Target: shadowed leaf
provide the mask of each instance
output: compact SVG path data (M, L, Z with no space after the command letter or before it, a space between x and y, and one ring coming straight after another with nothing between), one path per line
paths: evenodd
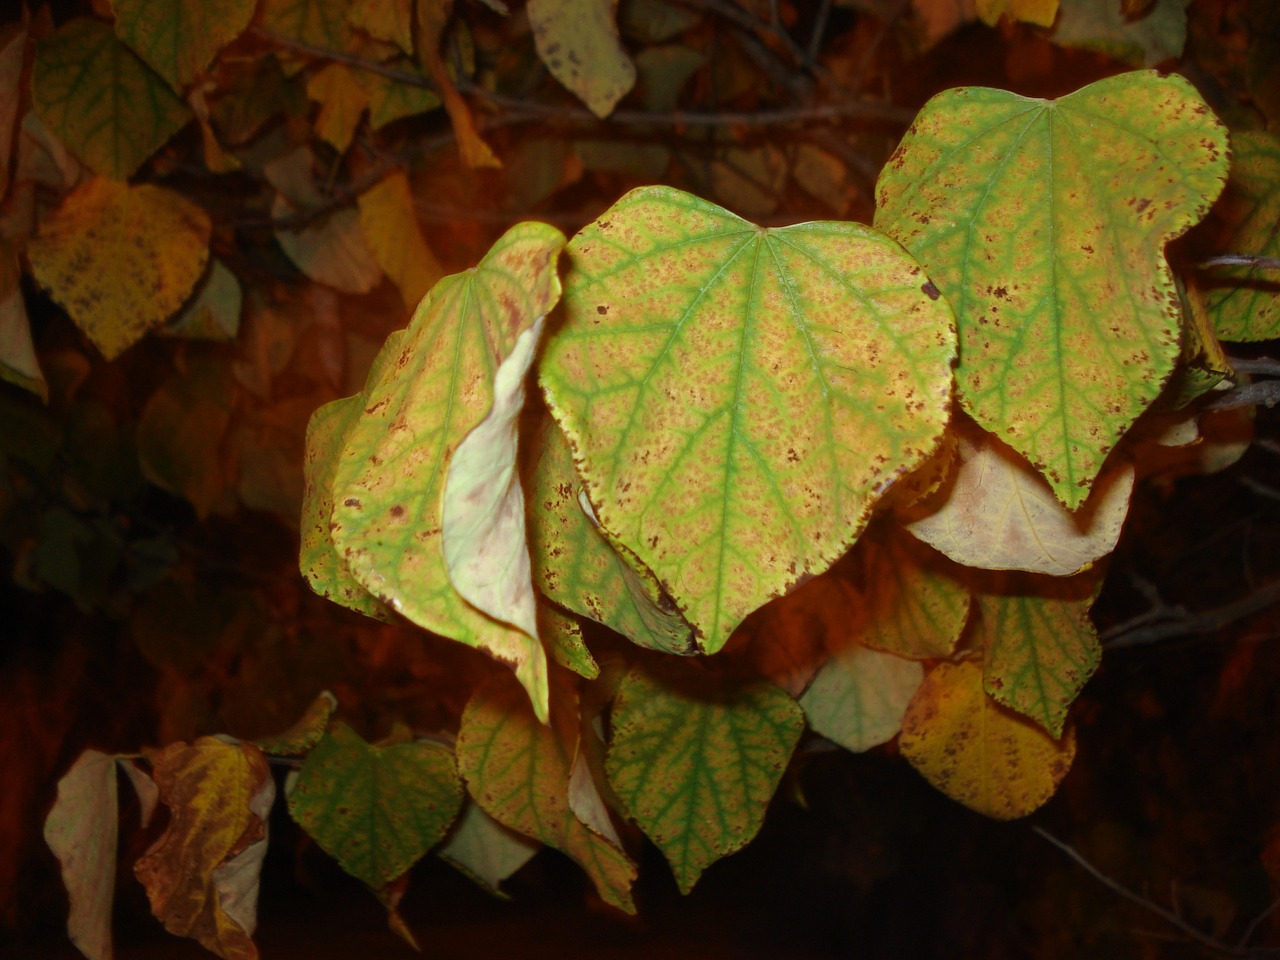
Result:
M219 50L234 39L249 25L257 0L201 0L193 3L188 0L110 0L116 19L114 32L179 93L208 67Z

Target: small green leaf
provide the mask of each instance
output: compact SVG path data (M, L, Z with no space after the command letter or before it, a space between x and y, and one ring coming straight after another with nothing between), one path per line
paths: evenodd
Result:
M1180 348L1181 308L1163 247L1202 217L1222 188L1228 161L1224 129L1194 89L1182 78L1147 71L1111 77L1053 102L985 88L952 89L928 102L882 173L877 188L876 223L914 253L955 310L960 334L959 387L963 409L1037 466L1069 510L1083 503L1108 451L1158 394L1174 368Z
M736 683L725 677L712 677L691 661L667 660L650 669L634 668L622 682L612 712L613 732L606 763L610 783L631 817L667 857L682 893L689 893L706 866L746 845L760 829L765 811L804 727L804 717L796 702L778 687L766 682Z
M238 36L248 26L254 12L257 0L202 0L194 3L187 0L110 0L116 19L114 33L180 93L203 71L208 67L219 50Z
M1038 722L1055 740L1062 737L1068 708L1099 664L1101 649L1097 633L1087 614L1095 599L1096 578L1048 579L1042 577L1006 576L999 578L992 589L977 595L979 615L975 622L974 645L984 650L983 686L995 700Z
M429 742L412 742L383 747L371 746L344 724L338 722L307 755L288 800L290 814L348 873L375 889L402 875L444 836L460 810L463 795L453 756L446 749Z
M717 652L745 616L807 575L819 574L848 549L866 523L873 503L894 479L925 459L938 441L948 416L954 343L949 309L897 244L858 224L825 222L763 230L706 201L666 186L634 190L574 238L565 296L566 322L549 341L540 379L554 415L573 445L589 499L602 528L652 572L696 630L704 650Z
M87 18L75 18L37 44L33 81L33 105L47 124L81 160L98 173L123 181L191 119L190 111L157 74L153 73L117 38L109 26Z
M1230 252L1280 258L1280 136L1262 131L1249 131L1232 134L1233 166L1221 209L1228 222L1228 233L1220 243ZM1253 267L1214 268L1201 285L1208 294L1208 308L1217 336L1227 341L1257 341L1280 338L1280 277L1275 270L1266 271Z
M905 712L924 676L924 670L919 662L854 644L833 656L819 671L799 701L811 728L817 733L854 752L863 752L888 741L898 734Z

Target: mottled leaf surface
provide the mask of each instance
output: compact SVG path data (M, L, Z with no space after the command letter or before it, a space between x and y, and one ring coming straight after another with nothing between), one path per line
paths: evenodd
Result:
M955 311L961 343L957 380L963 408L1037 467L1068 509L1083 503L1109 449L1158 394L1173 370L1180 347L1181 308L1163 247L1201 218L1221 190L1228 164L1225 131L1195 90L1183 78L1138 71L1102 80L1056 101L1032 99L989 88L947 90L927 103L878 179L876 224L917 256Z
M668 661L650 669L634 668L623 680L614 703L607 766L609 781L625 810L667 857L682 893L689 892L708 865L746 845L758 832L768 805L805 725L803 715L795 701L779 688L768 682L736 683L726 677L713 678L688 661Z
M410 742L381 747L371 745L340 721L308 754L288 799L290 814L349 874L377 889L403 874L444 837L462 805L462 790L453 756L444 747L428 742Z
M541 366L541 382L555 416L574 447L587 493L601 526L651 570L699 635L707 652L719 650L746 614L786 591L805 574L819 574L847 549L864 526L874 500L897 477L923 460L937 443L947 417L954 343L949 309L897 245L862 225L824 222L764 230L710 203L669 187L633 190L572 241L565 297L566 323L551 338Z

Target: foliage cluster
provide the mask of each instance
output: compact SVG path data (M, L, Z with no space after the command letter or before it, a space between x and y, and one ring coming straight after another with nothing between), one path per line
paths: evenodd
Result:
M1040 25L1052 43L1092 47L1137 67L1181 53L1188 4L1068 0L995 2L842 5L847 34L794 4L643 1L451 5L440 0L115 0L58 24L43 10L10 27L0 47L3 224L0 373L33 396L5 393L5 535L19 581L119 619L187 705L209 661L262 672L260 694L301 663L310 673L222 737L212 704L168 720L169 746L134 755L88 750L64 776L44 830L71 894L70 935L87 957L108 957L120 771L138 792L144 823L163 802L170 820L133 868L164 926L226 957L254 957L255 904L279 762L292 818L386 904L393 928L413 941L397 910L412 866L432 849L494 889L544 844L577 861L607 904L632 912L637 830L660 848L685 893L712 862L750 843L802 737L862 752L890 742L940 791L992 818L1024 817L1052 797L1076 755L1070 708L1102 653L1090 614L1139 481L1226 467L1248 447L1254 391L1221 343L1277 339L1276 286L1263 279L1278 242L1280 158L1262 56L1220 61L1223 124L1189 81L1147 70L1120 73L1053 100L964 86L931 98L898 140L899 107L864 95L868 64L839 41L875 51L892 23L906 55L919 54L970 18ZM156 486L186 501L200 520L258 509L301 527L301 570L314 591L373 620L334 622L374 657L403 656L405 621L492 657L410 661L420 681L410 706L375 710L368 743L338 654L318 666L294 626L262 638L273 584L234 605L202 576L204 556L145 509ZM458 214L440 195L484 209L483 186L501 182L522 211L583 192L570 240L552 223L524 221L499 234L451 221L451 251L421 221ZM131 362L163 371L129 417L103 402ZM35 344L26 311L45 291L76 325ZM1200 236L1202 268L1165 247L1203 219L1225 189L1219 221ZM752 131L818 123L815 135L780 146ZM585 106L528 96L547 73ZM529 122L563 124L563 136L507 137ZM874 226L792 215L872 213ZM895 148L878 174L864 157L877 144ZM648 181L602 211L593 197ZM684 107L713 90L716 110Z

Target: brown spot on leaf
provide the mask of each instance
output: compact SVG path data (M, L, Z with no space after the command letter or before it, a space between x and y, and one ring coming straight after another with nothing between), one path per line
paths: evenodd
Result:
M921 286L921 291L932 300L936 301L940 298L941 294L939 289L934 285L932 281L926 281L926 283Z
M362 505L359 499L355 498L349 498L344 501L344 506L357 509L360 509Z

